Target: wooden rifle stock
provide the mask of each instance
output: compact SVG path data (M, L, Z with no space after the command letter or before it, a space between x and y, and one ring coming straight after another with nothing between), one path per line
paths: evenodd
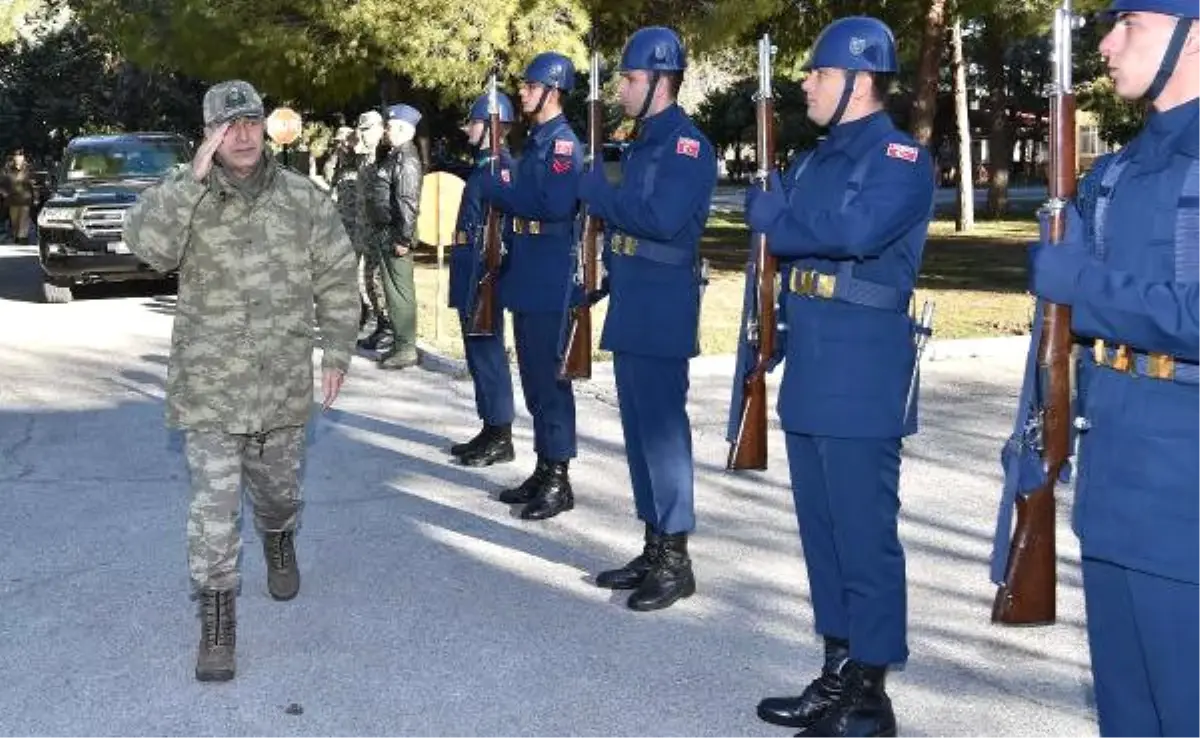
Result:
M748 265L746 279L753 280L754 309L744 316L746 339L755 349L755 366L746 377L736 436L731 445L727 461L727 470L765 470L767 466L767 438L768 420L766 378L768 366L775 352L776 334L776 287L777 259L769 252L766 235L755 233L752 237L753 261ZM758 161L760 185L764 190L768 188L768 174L774 167L775 151L773 96L771 88L771 56L773 52L769 37L765 35L759 40L759 86L756 105L757 131L756 153Z
M578 246L577 261L580 271L579 279L583 293L583 303L570 309L564 354L559 371L560 379L591 379L593 334L590 296L598 287L597 263L599 238L604 224L589 212L585 212L582 237ZM590 93L588 105L588 143L590 166L603 168L603 108L599 93L600 58L598 53L593 53L590 72Z
M496 288L502 256L501 214L494 206L488 205L483 238L483 260L484 272L476 286L474 302L471 309L468 330L469 336L493 336L496 330ZM501 140L501 125L495 75L492 76L489 91L489 145L492 176L500 164Z
M1056 620L1056 595L1055 486L1071 452L1071 318L1068 306L1044 302L1042 336L1038 347L1037 380L1042 385L1037 410L1046 479L1042 486L1028 495L1017 499L1017 519L1004 578L997 591L992 610L992 622L1007 625L1045 625ZM1060 244L1065 234L1067 201L1075 196L1076 178L1075 102L1071 86L1071 33L1074 23L1070 0L1064 0L1056 12L1054 27L1055 81L1051 99L1049 200L1044 211L1049 220L1049 243Z

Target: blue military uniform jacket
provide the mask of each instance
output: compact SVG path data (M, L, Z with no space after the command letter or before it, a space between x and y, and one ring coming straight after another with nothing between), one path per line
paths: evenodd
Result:
M517 312L547 312L563 310L573 289L574 273L575 220L579 179L582 171L583 147L562 115L531 128L515 170L507 174L503 171L489 181L486 194L499 209L511 215L512 239L500 285L500 298L504 307Z
M782 178L788 204L766 231L770 251L778 257L785 286L794 270L811 270L832 275L848 264L855 279L895 291L896 300L891 309L787 293L782 296L782 311L786 318L786 368L778 398L778 413L787 432L847 438L891 438L915 432L915 410L906 420L904 408L915 357L913 325L906 308L919 271L933 202L934 180L930 155L881 112L853 122L836 126L811 154L802 154ZM859 186L850 186L857 168L864 166Z
M1153 114L1144 129L1119 156L1127 161L1112 189L1102 225L1102 254L1092 231L1096 216L1094 199L1082 199L1085 241L1040 249L1034 263L1033 287L1040 296L1072 307L1072 330L1080 340L1079 410L1091 427L1081 435L1074 523L1084 555L1193 584L1200 581L1197 535L1200 528L1198 391L1195 382L1149 378L1095 363L1093 340L1102 339L1110 347L1126 345L1140 354L1160 353L1189 366L1193 375L1200 356L1200 278L1195 267L1198 245L1195 232L1177 241L1175 231L1180 206L1196 208L1194 192L1189 203L1181 202L1185 176L1195 176L1198 154L1198 103L1194 100L1166 112ZM1080 191L1090 190L1096 183L1086 181ZM1185 261L1181 274L1176 261Z
M690 358L698 353L698 326L701 294L699 244L709 212L717 174L714 148L678 106L672 106L644 120L638 137L624 152L620 187L586 187L585 197L594 214L606 222L606 262L611 299L601 338L601 349L664 358Z
M479 278L483 277L483 241L487 212L487 203L484 198L485 184L492 177L490 156L483 154L478 157L464 189L457 219L454 248L450 251L449 266L449 306L462 310L468 309ZM511 173L513 162L511 155L506 148L501 148L497 169L501 172L507 170ZM506 218L502 226L502 237L505 242L509 241L508 224Z

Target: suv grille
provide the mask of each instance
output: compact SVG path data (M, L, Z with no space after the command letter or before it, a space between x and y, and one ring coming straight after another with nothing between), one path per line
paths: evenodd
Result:
M79 217L79 226L85 236L90 239L101 240L120 240L123 222L129 205L104 205L102 206L89 206L84 208Z

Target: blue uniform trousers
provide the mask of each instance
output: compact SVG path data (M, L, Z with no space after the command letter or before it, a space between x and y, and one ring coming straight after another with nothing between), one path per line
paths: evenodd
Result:
M458 313L463 339L466 362L473 382L475 400L478 416L486 425L511 425L514 415L512 383L505 347L505 323L502 312L498 310L495 333L491 336L468 336L467 324L469 320L468 311L460 309Z
M552 461L564 461L576 457L576 426L575 405L572 382L558 380L558 353L563 324L561 312L513 312L513 323L519 370L527 409L533 420L535 444L535 453Z
M691 533L695 527L693 499L694 480L691 429L685 405L689 384L687 359L649 357L620 352L614 352L614 371L625 446L638 517L661 534Z
M1200 641L1196 625L1200 620L1200 586L1125 568L1109 562L1085 557L1082 563L1089 643L1100 732L1101 736L1200 736L1197 695L1200 690Z
M901 663L907 660L905 558L897 532L900 438L838 438L786 433L786 440L795 506L809 580L816 630L820 635L850 640L850 657L864 663L878 665Z

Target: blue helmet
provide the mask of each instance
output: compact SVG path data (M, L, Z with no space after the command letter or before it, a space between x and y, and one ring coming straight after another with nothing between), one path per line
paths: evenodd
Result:
M489 120L489 93L483 93L473 102L467 120L480 120L485 121ZM514 107L509 97L501 92L497 92L497 100L499 111L499 118L502 123L512 123L514 119Z
M679 37L671 28L652 26L640 29L630 36L623 50L619 68L621 72L636 70L678 72L685 70L687 66L686 52Z
M574 86L574 67L571 61L564 55L554 52L545 52L536 56L527 67L523 77L525 81L540 83L548 88L555 88L565 92L570 92Z
M818 68L838 68L847 70L886 73L894 73L898 71L896 48L892 32L888 26L878 19L862 16L854 16L836 20L827 26L817 38L811 55L803 68L807 70Z
M1105 12L1109 16L1127 12L1150 12L1196 20L1200 11L1200 5L1194 0L1114 0Z
M408 104L398 103L387 107L386 120L400 120L408 123L415 128L422 117L420 112Z

